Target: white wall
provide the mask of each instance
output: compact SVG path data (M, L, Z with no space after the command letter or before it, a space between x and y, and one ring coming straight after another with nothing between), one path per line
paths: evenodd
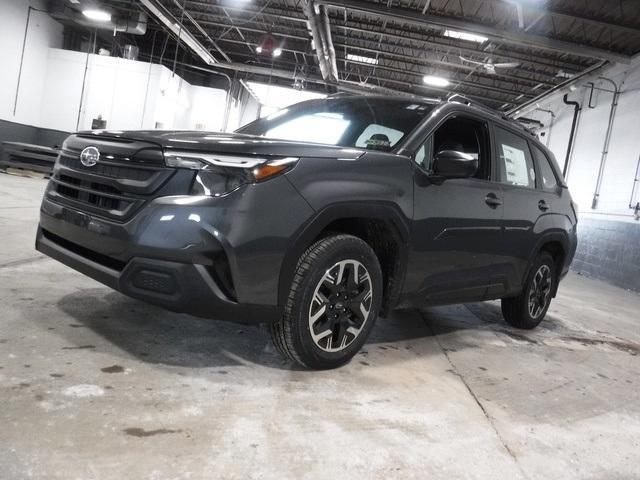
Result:
M29 6L45 10L47 2L40 0L0 0L0 63L2 67L0 71L0 119L38 126L40 113L40 106L43 101L43 91L49 47L58 47L62 45L63 26L43 12L32 11L27 36L16 114L13 113L20 62Z
M222 131L226 104L226 91L218 89L207 88L198 86L191 86L189 93L190 108L186 112L185 118L182 120L182 124L189 125L191 129L215 131Z
M93 119L100 116L107 121L107 128L120 130L135 129L194 129L219 130L222 125L226 94L224 90L193 86L161 65L72 51L57 49L49 49L39 126L70 131L90 129ZM86 68L86 76L83 93L82 87Z
M633 211L628 208L637 164L640 156L640 61L636 60L631 66L616 66L601 72L593 78L581 80L576 91L569 94L569 100L577 100L582 106L567 178L572 195L582 214L633 221ZM554 153L561 167L564 163L574 107L563 104L561 93L540 102L540 108L553 110L556 115L551 131L545 130L551 135L549 146ZM595 90L592 102L596 108L588 108L590 90L587 82L593 81L597 87L609 90L613 88L608 82L596 79L600 75L613 79L618 85L622 92L614 121L609 149L597 209L591 209L611 106L612 93ZM549 114L537 111L525 115L549 124ZM640 192L636 193L635 202L640 201ZM542 137L542 141L546 143L547 139Z
M126 129L153 128L153 111L158 90L158 78L163 67L114 57L108 57L58 49L49 49L40 125L44 127L71 131L90 128L92 119L100 115L107 120L109 128ZM82 89L86 66L86 75L84 93ZM146 91L149 83L149 93Z
M27 33L15 115L14 110L22 50L29 7L40 10L47 10L46 0L0 0L0 119L40 127L70 131L90 128L92 119L102 114L109 128L120 129L154 128L158 125L168 129L202 129L219 130L222 125L226 94L224 90L194 87L162 66L112 57L106 57L59 49L63 42L63 26L43 11L32 10ZM86 80L83 85L86 64Z

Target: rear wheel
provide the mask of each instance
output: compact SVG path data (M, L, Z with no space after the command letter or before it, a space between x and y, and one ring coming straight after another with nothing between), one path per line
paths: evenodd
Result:
M501 303L503 316L509 325L522 329L533 329L543 320L550 305L556 278L556 267L552 256L546 252L541 252L535 259L525 282L522 293L518 297L506 298L502 299Z
M309 368L326 369L338 367L348 362L364 344L375 322L382 301L382 276L379 263L372 249L362 240L353 236L340 234L324 238L313 244L301 257L298 262L282 318L270 327L271 335L276 347L287 357Z

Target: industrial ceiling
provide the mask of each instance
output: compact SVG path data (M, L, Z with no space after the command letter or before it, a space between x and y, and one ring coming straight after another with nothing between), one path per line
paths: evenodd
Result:
M439 98L455 92L480 101L494 108L509 111L608 63L628 63L640 50L640 2L636 0L389 0L385 2L370 0L287 0L216 1L196 0L106 0L100 3L120 15L133 15L140 9L149 14L151 30L162 29L165 35L171 35L180 48L188 49L193 57L189 62L226 72L233 71L256 78L268 78L278 84L317 86L328 85L333 90L393 92ZM156 44L151 45L150 30L138 43L148 57L150 49L159 50ZM425 76L449 80L449 86L425 84Z

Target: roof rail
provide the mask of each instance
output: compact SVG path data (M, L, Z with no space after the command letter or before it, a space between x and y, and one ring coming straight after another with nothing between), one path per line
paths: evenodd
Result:
M352 92L342 91L337 91L339 92L332 93L327 95L326 98L334 98L349 97L356 96L356 94Z
M447 97L446 101L449 103L452 102L456 102L463 103L468 105L472 105L472 101L468 98L460 94L451 94L451 95Z
M466 97L460 94L451 94L447 99L448 103L454 102L463 103L467 105L475 107L486 111L495 115L505 117L504 115L490 107L478 102L473 101Z
M536 137L536 134L519 122L514 122L512 118L503 113L496 110L481 103L472 101L468 98L460 94L453 94L448 97L446 101L449 103L453 102L462 103L469 106L475 107L500 118L511 123L520 127L526 132Z

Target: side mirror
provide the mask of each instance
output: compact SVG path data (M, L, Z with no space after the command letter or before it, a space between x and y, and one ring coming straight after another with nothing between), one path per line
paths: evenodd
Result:
M478 167L478 160L472 156L463 152L452 150L442 150L435 155L433 165L433 171L435 175L447 178L466 178L471 177L476 174Z

